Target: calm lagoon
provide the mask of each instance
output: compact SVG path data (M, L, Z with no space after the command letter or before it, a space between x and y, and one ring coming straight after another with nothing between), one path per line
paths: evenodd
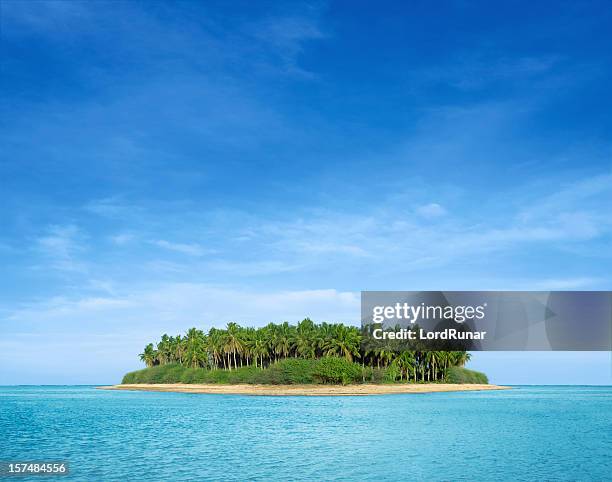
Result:
M71 474L63 477L34 477L30 480L473 480L612 480L612 387L560 386L522 386L506 391L415 394L360 397L265 397L147 392L102 391L88 386L28 386L20 387L0 387L0 460L68 460Z

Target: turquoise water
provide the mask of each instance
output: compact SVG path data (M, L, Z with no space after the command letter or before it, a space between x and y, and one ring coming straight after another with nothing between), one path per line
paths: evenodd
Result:
M518 387L512 391L352 397L251 397L243 396L101 391L90 387L0 387L0 459L41 460L69 460L71 475L58 478L38 476L35 480L314 480L612 480L612 387Z

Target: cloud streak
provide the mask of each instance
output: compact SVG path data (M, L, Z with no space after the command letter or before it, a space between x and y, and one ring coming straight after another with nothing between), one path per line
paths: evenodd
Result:
M36 240L36 248L48 262L47 266L55 270L71 272L84 272L86 269L86 263L80 260L79 256L85 251L83 240L84 236L77 226L71 225L62 226L56 225L48 227L48 233Z
M188 244L186 243L177 243L164 240L154 240L150 242L150 243L157 247L189 256L200 257L208 253L211 253L215 251L204 249L201 245L193 243Z

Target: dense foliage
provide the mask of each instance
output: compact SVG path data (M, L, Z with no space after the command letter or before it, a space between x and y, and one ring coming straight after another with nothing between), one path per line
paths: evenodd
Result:
M360 379L370 381L442 381L451 367L463 366L471 355L464 351L432 351L407 348L401 344L391 340L373 345L366 342L359 328L342 324L317 324L307 318L293 326L288 323L276 324L271 323L261 328L245 328L230 322L225 329L211 328L207 333L195 328L189 329L185 335L171 336L164 334L158 344L148 343L140 357L147 367L163 367L169 365L176 368L147 372L147 377L171 377L172 370L181 371L180 376L193 383L235 380L247 372L249 380L258 369L261 374L256 377L290 377L292 361L295 369L294 375L300 379L304 377L303 366L295 360L307 360L311 361L332 358L337 361L326 361L317 365L319 372L309 371L309 376L325 383L346 383ZM191 373L183 368L208 369L205 375L201 369ZM273 375L280 365L284 367L281 374ZM341 370L338 359L348 362ZM355 363L359 364L359 375L352 367Z
M262 369L251 366L243 366L233 370L193 368L178 364L157 365L141 370L128 373L124 377L122 383L126 384L135 383L221 383L234 384L238 383L257 384L280 384L284 385L297 384L330 383L353 383L367 381L363 378L369 374L358 364L337 358L325 357L319 360L309 359L287 359L272 363L269 367ZM330 365L337 365L335 371L330 371L328 360L333 360Z
M267 384L280 385L324 383L336 384L393 382L399 380L395 374L395 369L392 365L381 369L366 367L342 358L332 357L324 357L318 360L310 359L287 359L278 361L263 369L252 366L243 366L233 370L193 368L175 363L154 366L126 374L123 379L123 384L144 383L179 383L230 384L244 383L249 384ZM475 383L484 384L489 383L485 374L459 367L450 367L444 381L448 383Z
M319 383L345 384L360 382L363 380L363 368L359 365L342 358L330 357L323 357L318 363L314 371L314 377Z
M483 373L477 371L471 370L466 369L461 367L452 367L448 369L445 381L449 383L458 383L463 384L467 383L478 384L487 384L488 380L487 376Z

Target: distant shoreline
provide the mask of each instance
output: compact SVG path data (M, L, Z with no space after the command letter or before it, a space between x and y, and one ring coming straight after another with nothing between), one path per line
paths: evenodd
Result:
M366 384L344 385L269 385L229 384L126 384L95 387L102 390L119 390L169 392L203 394L244 395L261 396L359 396L420 393L471 391L498 390L506 390L512 387L483 384L439 384Z

